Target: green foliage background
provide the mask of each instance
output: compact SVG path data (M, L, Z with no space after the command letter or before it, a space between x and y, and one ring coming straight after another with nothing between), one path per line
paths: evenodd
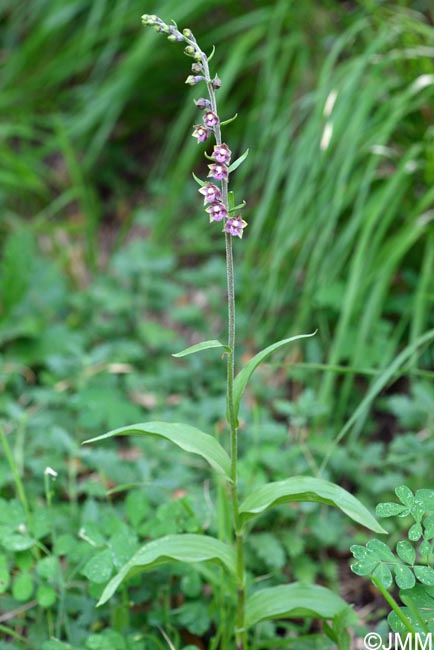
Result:
M70 558L66 576L34 555L37 544L19 549L15 537L4 545L0 568L7 567L5 613L41 592L38 615L34 609L8 626L8 648L14 632L39 649L51 636L97 649L99 613L77 623L77 610L93 608L99 585L89 595L83 579L94 575L87 564L95 544L101 553L141 536L202 529L211 513L202 511L192 466L172 462L166 451L142 447L131 463L112 449L80 449L81 440L145 418L182 419L220 432L223 407L221 366L210 359L174 363L169 354L203 338L219 337L224 331L224 270L220 232L208 226L190 171L204 175L201 148L189 137L198 113L192 100L199 93L183 84L190 67L179 48L140 26L140 14L155 12L193 30L205 51L216 45L215 68L223 82L219 98L227 117L238 114L225 133L236 155L250 147L250 156L233 176L237 200L247 199L245 240L237 245L238 328L245 356L282 337L319 329L317 334L287 356L278 375L271 365L253 384L249 408L245 408L244 478L246 492L262 477L280 480L291 471L315 473L326 457L325 471L373 502L405 480L416 488L432 486L434 410L432 335L434 290L433 178L434 14L429 2L246 1L30 0L4 0L0 8L1 71L0 82L0 356L0 412L13 458L2 457L0 524L4 535L15 535L25 517L33 540L46 546L49 558ZM328 526L309 511L298 524L288 512L267 523L250 544L251 564L265 573L286 570L299 576L337 580L333 562L325 556L319 570L312 559L320 542L343 553L350 543L330 514ZM171 615L163 597L160 624L191 629L198 620L206 632L212 613L196 610L200 600L180 576L187 609ZM58 532L31 514L47 500L42 475L47 464L59 470L59 491L54 499ZM105 488L147 484L144 506L134 489L125 500L105 500ZM160 505L162 491L175 492L187 483L186 503L173 500L170 518ZM43 585L52 587L73 624L64 625L58 612L47 622L52 592ZM285 528L307 524L308 534L294 545ZM85 526L91 527L90 540L72 554L73 541ZM92 525L104 518L103 535L94 540ZM122 608L113 630L122 630ZM24 502L17 475L29 494ZM152 597L159 579L143 598ZM166 531L171 516L177 525Z

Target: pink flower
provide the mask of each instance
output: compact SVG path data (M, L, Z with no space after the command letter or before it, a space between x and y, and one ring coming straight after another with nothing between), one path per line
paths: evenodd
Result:
M224 226L224 231L228 233L233 236L238 236L241 240L243 233L243 229L247 226L247 222L242 219L240 215L235 217L229 218L226 222Z
M206 183L205 185L198 190L204 197L204 205L220 201L221 199L221 192L219 188L215 185L210 183Z
M206 111L203 117L204 124L208 127L211 128L215 126L219 123L219 119L217 115L217 114L210 110Z
M215 163L208 165L210 171L208 176L220 181L223 180L227 180L228 176L228 170L226 166L222 164Z
M210 130L205 127L206 126L200 125L195 125L194 128L192 135L193 137L197 138L197 142L200 143L204 142L210 135Z
M223 144L214 146L214 150L212 156L216 162L225 164L229 163L231 156L231 151L227 145L223 143Z
M210 216L210 222L215 221L220 221L228 217L228 212L225 206L222 202L213 202L206 210Z

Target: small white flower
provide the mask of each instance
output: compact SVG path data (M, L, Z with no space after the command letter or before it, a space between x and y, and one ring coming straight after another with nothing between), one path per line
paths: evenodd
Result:
M44 474L47 475L51 476L54 478L55 478L59 475L58 474L55 470L48 466L47 466L44 471Z

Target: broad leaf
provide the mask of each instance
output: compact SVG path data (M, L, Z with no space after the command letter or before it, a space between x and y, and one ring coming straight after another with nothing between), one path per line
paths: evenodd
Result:
M244 522L276 505L301 501L318 502L337 507L355 521L377 533L388 533L378 523L373 516L362 503L351 494L339 486L323 479L301 476L296 476L285 480L266 484L251 493L240 506L240 515L243 522Z
M303 338L307 338L313 336L315 332L311 334L294 336L286 339L281 340L269 346L255 355L242 369L235 378L234 383L234 403L235 417L238 418L238 415L241 398L247 384L251 376L260 363L266 359L271 353L289 343Z
M223 344L217 340L209 340L194 345L187 348L177 353L171 355L174 357L181 357L189 355L204 350L214 348L218 348L222 347L229 352L230 350L229 346Z
M269 619L294 617L298 618L311 617L327 619L331 619L348 607L344 600L327 588L316 585L308 585L300 583L294 583L289 585L285 585L264 589L255 593L248 598L246 604L246 614L245 623L247 628L261 621Z
M230 459L226 452L216 439L194 427L185 424L162 422L145 422L113 430L105 434L89 440L85 441L85 444L103 440L116 436L143 435L159 437L169 440L185 451L201 456L218 472L230 480Z
M209 536L193 534L178 534L167 536L150 542L137 551L130 560L126 563L115 577L107 584L97 605L101 605L108 601L122 582L142 572L151 570L170 561L177 561L192 564L199 562L214 561L224 566L231 574L235 574L235 558L232 548L219 540Z

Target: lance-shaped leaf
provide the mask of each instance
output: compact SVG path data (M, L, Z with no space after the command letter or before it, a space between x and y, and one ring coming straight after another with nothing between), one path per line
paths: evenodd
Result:
M224 126L232 122L237 119L238 115L236 112L235 115L232 117L226 120L221 122L220 125L220 126Z
M176 534L163 537L148 543L136 552L132 557L110 581L104 590L98 603L98 607L108 601L115 592L121 583L136 575L146 571L152 570L161 565L172 561L176 561L191 564L209 561L218 562L234 576L236 570L234 553L231 547L217 539L205 535L191 534Z
M194 172L193 171L192 175L197 184L202 187L206 185L206 182L201 180L201 179L196 176Z
M247 384L251 376L260 363L263 361L273 352L287 344L296 340L313 336L315 332L311 334L294 336L286 339L281 340L269 346L258 353L245 365L235 378L234 383L234 401L235 417L238 418L238 415L241 398Z
M219 348L223 347L227 352L230 352L230 347L221 343L220 341L216 340L209 340L194 345L189 347L185 349L180 352L172 354L173 357L181 357L189 355L204 350L214 348Z
M247 157L249 152L249 149L248 149L238 158L229 166L228 171L229 173L235 171L242 163Z
M328 589L323 586L294 583L289 585L285 585L264 589L255 593L248 598L246 604L246 612L245 623L248 628L263 620L281 618L289 618L293 617L300 618L310 617L326 619L332 619L348 607L344 600Z
M140 435L153 436L166 439L172 442L185 451L201 456L218 472L230 480L230 460L228 455L216 439L194 427L186 424L162 422L146 422L128 426L113 430L100 436L85 441L86 444L118 436Z
M240 507L240 516L243 523L274 506L281 504L304 501L311 502L317 502L337 507L355 521L377 533L388 533L378 523L373 516L362 503L351 494L339 486L323 479L301 476L296 476L285 480L266 484L252 492L243 502Z

